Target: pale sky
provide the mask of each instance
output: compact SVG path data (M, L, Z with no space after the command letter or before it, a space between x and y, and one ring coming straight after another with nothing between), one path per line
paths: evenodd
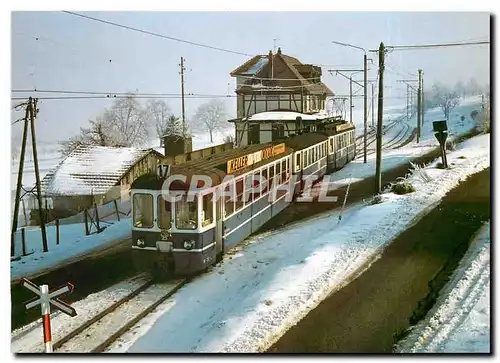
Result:
M39 89L104 92L180 93L179 63L181 55L186 59L185 92L216 95L234 94L234 80L228 74L251 57L218 51L142 34L59 12L12 12L12 89ZM368 49L377 49L381 41L388 45L406 45L484 40L490 38L490 13L475 12L326 12L84 12L87 15L169 36L249 54L267 54L273 47L273 37L284 54L298 58L301 62L322 65L324 82L337 94L348 94L349 82L340 76L331 75L326 71L336 67L362 67L363 51L332 44L332 40L353 44ZM405 86L395 81L402 78L413 78L419 68L423 69L425 86L429 88L437 81L453 86L458 80L467 81L472 76L482 85L490 82L490 62L489 45L394 52L387 55L385 77L387 104L405 103ZM98 115L102 109L110 104L111 100L44 100L39 103L40 112L37 124L37 136L43 141L63 140L79 132L79 128ZM198 105L208 100L187 99L186 112L188 118L194 114ZM374 65L370 66L369 78L375 80L378 62L376 53L369 53L369 58L374 58ZM167 102L175 114L180 114L180 99L168 99ZM227 98L226 103L230 115L235 116L236 98ZM21 123L13 126L13 136L21 131ZM355 101L355 107L362 107L362 99ZM362 73L353 77L361 81Z

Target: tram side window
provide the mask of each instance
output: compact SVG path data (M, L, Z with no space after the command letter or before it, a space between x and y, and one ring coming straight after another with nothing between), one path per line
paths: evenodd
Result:
M133 207L134 227L143 228L152 228L153 226L154 213L153 204L153 195L148 194L139 193L141 194L134 194L133 203Z
M276 174L275 178L276 180L276 185L277 185L281 184L281 163L279 162L277 162L276 167Z
M181 199L176 201L175 208L175 221L177 229L185 229L192 230L197 228L198 222L198 207L197 209L198 196L193 196L195 197L184 195Z
M169 202L165 201L165 200L161 194L159 197L158 195L158 224L159 228L164 229L170 229L171 227L171 221L172 217L171 210L171 202Z
M274 174L275 176L274 164L272 164L269 168L269 184L270 188L274 187Z
M287 160L283 160L281 165L282 173L282 178L281 176L282 183L283 183L288 180L288 171L287 164L289 161L289 159L285 159Z
M253 178L252 182L253 190L254 190L253 197L254 200L257 199L261 196L261 186L262 188L261 181L261 173L260 171L253 173Z
M253 202L253 191L252 193L253 187L253 176L252 174L245 176L245 193L244 197L245 199L245 203L249 204Z
M333 138L330 138L329 141L330 147L329 152L332 153L333 153L334 147L333 142Z
M243 180L241 177L240 179L236 181L236 194L235 211L237 211L241 209L243 207L244 203L244 189Z
M213 218L214 203L213 202L213 193L203 195L202 200L202 227L204 227L212 223L214 219Z
M234 212L234 206L236 193L235 192L234 184L230 183L228 183L225 188L225 194L224 192L225 198L225 215L226 217Z
M296 171L300 170L301 153L299 152L297 153L296 154L296 161L295 163L296 167Z
M267 192L269 183L268 182L268 171L267 167L263 169L262 170L262 179L261 179L264 184L262 188L262 194L266 193Z
M311 165L313 162L313 151L314 150L310 149L308 151L308 165Z

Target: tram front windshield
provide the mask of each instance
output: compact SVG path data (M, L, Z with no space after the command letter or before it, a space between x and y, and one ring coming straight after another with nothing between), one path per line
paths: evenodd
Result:
M170 229L172 224L172 221L171 204L169 201L165 201L165 200L161 194L159 197L158 195L158 224L159 228L164 229Z
M134 227L141 228L152 228L153 226L154 213L153 206L153 196L150 194L138 193L140 194L134 194L133 201L133 223Z
M180 200L176 201L175 208L175 221L177 229L184 229L191 230L196 229L198 224L197 211L198 201L198 197L188 196L184 195Z

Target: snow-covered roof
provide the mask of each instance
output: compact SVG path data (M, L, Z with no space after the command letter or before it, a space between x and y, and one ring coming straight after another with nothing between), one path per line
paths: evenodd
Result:
M323 119L330 117L326 113L304 114L296 112L288 111L269 111L267 112L263 112L254 114L245 120L252 121L295 121L297 117L301 117L303 121L304 120L311 120L311 121Z
M242 72L242 74L247 75L253 75L257 73L260 69L268 63L268 57L266 56L261 56L257 61L244 72Z
M150 149L124 148L96 146L80 146L67 157L53 170L46 175L41 183L42 189L44 194L66 195L88 195L92 194L96 195L106 193L109 189L117 184L120 179L128 170L132 166L150 152L155 152Z

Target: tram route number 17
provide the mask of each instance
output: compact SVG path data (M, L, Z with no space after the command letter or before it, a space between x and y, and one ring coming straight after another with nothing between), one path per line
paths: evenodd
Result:
M157 165L157 175L162 178L166 178L170 176L170 165L166 164L161 164Z

